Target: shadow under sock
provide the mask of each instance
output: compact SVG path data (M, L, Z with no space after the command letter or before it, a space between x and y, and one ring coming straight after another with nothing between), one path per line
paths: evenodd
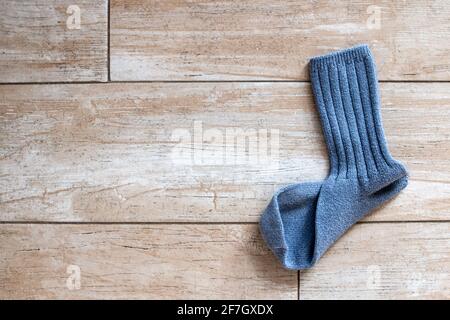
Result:
M291 269L308 269L324 254L326 250L354 224L374 209L393 197L406 187L408 180L405 167L391 156L388 150L381 120L377 78L373 58L368 47L364 45L313 58L310 62L310 73L313 91L328 151L330 163L329 175L324 182L313 182L290 185L277 191L261 217L260 226L263 237L268 245L285 267Z

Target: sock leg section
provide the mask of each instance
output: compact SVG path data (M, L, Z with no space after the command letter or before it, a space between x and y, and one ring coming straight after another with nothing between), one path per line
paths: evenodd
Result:
M377 192L406 175L406 170L404 166L393 158L388 149L381 119L379 93L375 67L372 55L368 47L364 45L311 59L310 70L313 92L324 130L325 138L329 147L330 162L333 167L330 174L335 173L337 178L353 179L357 180L362 190L367 194Z

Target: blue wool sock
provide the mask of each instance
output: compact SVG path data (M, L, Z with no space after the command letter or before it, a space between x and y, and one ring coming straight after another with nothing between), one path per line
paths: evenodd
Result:
M324 254L327 249L355 223L371 211L400 192L408 184L406 168L399 162L393 159L387 148L381 120L376 72L372 56L368 47L364 45L314 58L310 62L310 72L313 91L323 130L330 160L330 172L326 180L322 182L300 183L283 188L277 192L261 217L260 225L263 236L268 245L285 267L291 269L305 269L311 267Z

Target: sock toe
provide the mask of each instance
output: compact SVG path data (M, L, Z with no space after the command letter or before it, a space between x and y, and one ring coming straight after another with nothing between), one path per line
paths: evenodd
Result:
M321 183L303 183L285 188L276 193L261 217L260 224L260 229L264 239L270 248L285 267L289 269L296 269L305 268L310 265L314 247L315 223L314 223L316 203L321 187Z

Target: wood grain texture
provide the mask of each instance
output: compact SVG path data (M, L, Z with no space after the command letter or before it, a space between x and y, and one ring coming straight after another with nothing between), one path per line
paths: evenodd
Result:
M297 299L297 273L282 269L260 239L256 225L71 225L17 225L1 224L0 232L0 298L50 299L87 298L108 299L112 298L137 299L216 299ZM80 289L66 284L68 278L67 269L71 264L79 267L81 278Z
M255 222L277 188L292 183L323 179L327 175L328 161L318 118L308 83L153 83L69 85L14 85L0 86L0 209L2 221L160 222L201 221ZM387 139L394 156L406 164L410 172L410 184L402 193L368 219L380 221L431 220L449 220L450 214L450 134L450 83L383 83L381 87L383 104L382 111ZM241 164L224 161L215 163L210 160L224 159L221 152L228 144L220 139L230 128L243 130L236 136L244 138L249 131L265 130L278 133L279 148L277 157L269 157L269 162L250 162L249 157ZM247 145L237 140L231 146L243 150ZM254 156L255 149L247 148L245 154ZM276 141L275 134L269 136L269 145ZM200 122L202 128L200 134L195 133ZM185 155L174 152L180 146ZM264 134L257 139L263 141Z
M30 1L14 0L1 0L0 5L0 82L28 82L91 81L106 81L108 72L107 59L107 4L108 0L61 0L34 0ZM66 21L71 14L66 12L70 5L77 5L80 10L80 29L68 29Z
M450 223L380 223L378 224L358 224L339 240L314 268L300 273L300 299L450 299Z
M200 0L190 1L168 0L164 1L150 0L111 0L111 76L113 80L307 80L307 62L313 56L362 43L368 43L373 50L382 80L450 80L450 2L442 0L426 1L419 0L407 1L372 0L344 1L271 1L267 0L219 1Z

